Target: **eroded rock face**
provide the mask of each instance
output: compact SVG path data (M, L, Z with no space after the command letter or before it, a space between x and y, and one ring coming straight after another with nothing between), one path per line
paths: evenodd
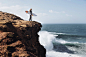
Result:
M42 45L41 46L38 40L39 35L37 34L41 29L42 25L39 23L35 21L25 21L19 17L15 15L9 13L3 12L0 11L0 57L25 57L23 56L28 57L47 57L45 56L46 52L46 51Z

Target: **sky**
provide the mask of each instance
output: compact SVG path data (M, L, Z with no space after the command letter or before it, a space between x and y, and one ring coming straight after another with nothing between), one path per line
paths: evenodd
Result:
M26 14L25 11L28 10L28 12L30 8L32 8L32 12L36 14L38 16L34 16L33 15L32 20L35 21L45 24L86 24L86 0L0 0L0 11L4 12L8 12L9 13L14 14L22 18L23 19L28 21L30 16L28 15L30 14Z

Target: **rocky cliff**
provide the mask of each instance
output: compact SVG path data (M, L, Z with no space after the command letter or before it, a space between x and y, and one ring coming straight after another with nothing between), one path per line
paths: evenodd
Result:
M40 36L37 34L41 29L42 25L39 23L35 21L25 21L19 17L13 14L8 13L4 12L1 12L0 10L0 57L47 57L45 56L46 52L45 48L41 45L40 44L38 40L40 39L38 37Z

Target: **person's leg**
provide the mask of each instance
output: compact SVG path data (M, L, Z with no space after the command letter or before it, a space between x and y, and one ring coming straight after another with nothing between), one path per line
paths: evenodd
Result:
M29 20L30 22L31 19L31 14Z
M32 20L32 14L31 16L31 22Z

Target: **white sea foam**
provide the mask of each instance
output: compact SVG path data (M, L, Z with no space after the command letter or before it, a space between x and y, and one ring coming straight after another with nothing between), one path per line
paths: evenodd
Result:
M47 54L46 57L81 57L76 55L71 54L58 52L53 51L49 51L45 54Z
M41 31L40 33L39 31L40 38L39 39L40 43L44 46L44 49L45 47L47 51L48 49L48 51L53 49L53 46L52 41L56 40L55 39L54 35L50 34L49 33L45 31Z
M72 44L86 44L86 43L80 42L82 43L75 41L77 42L72 42L66 41L62 39L56 39L55 41L56 43L67 44L67 43Z
M75 43L73 40L73 42L62 40L64 39L58 39L58 37L55 41L55 42L63 44L69 43L76 44L86 44L86 43L81 42L81 43L76 41ZM59 33L53 32L49 32L45 31L48 33L53 35L53 39L55 35L55 37L58 36L58 34L67 34L65 33ZM82 39L81 37L80 39Z
M58 33L54 32L50 32L48 33L55 34L66 34L64 33Z
M55 42L63 44L70 43L74 44L78 44L80 42L72 42L66 41L62 39L56 39Z
M45 49L46 47L46 57L81 57L73 54L69 54L65 52L66 53L58 52L57 52L51 49L53 49L53 43L52 42L64 43L68 43L64 40L60 39L56 39L54 35L49 33L50 32L45 31L41 31L38 33L40 37L39 38L40 44L44 46Z

